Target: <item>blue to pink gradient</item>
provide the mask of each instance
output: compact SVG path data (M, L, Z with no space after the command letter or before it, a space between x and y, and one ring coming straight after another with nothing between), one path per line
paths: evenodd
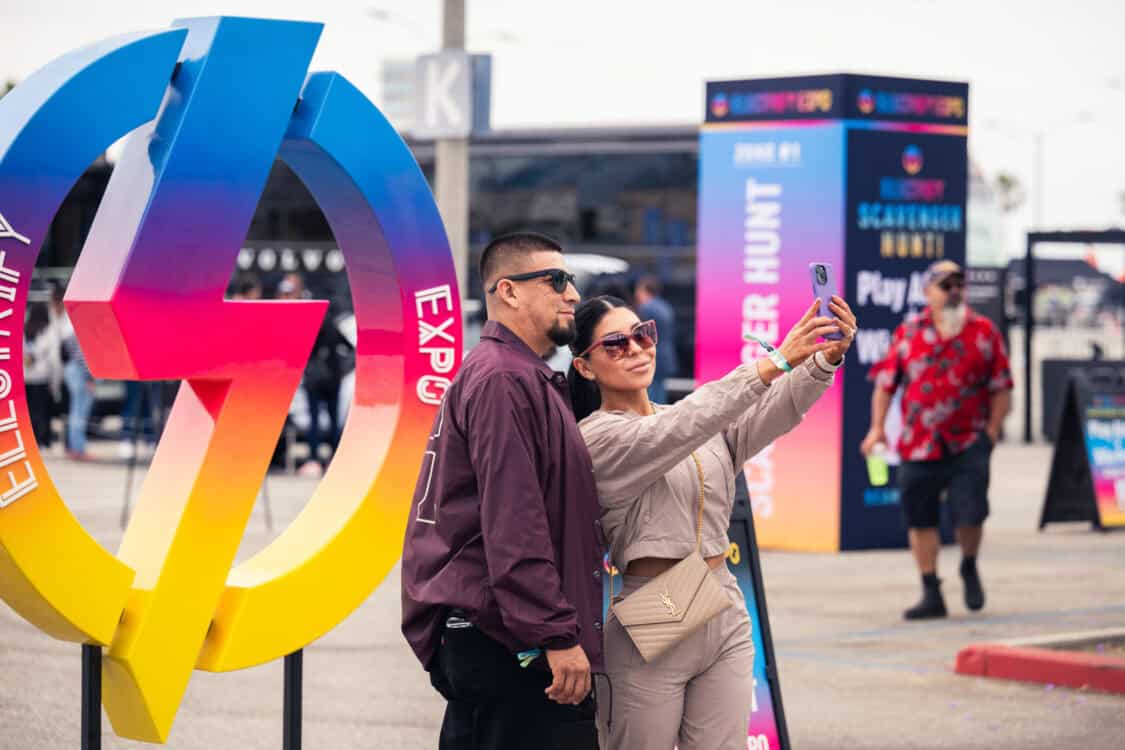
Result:
M447 238L425 178L402 140L369 100L337 73L306 74L322 28L319 24L238 18L206 18L177 22L178 29L111 41L54 62L0 102L0 212L30 243L0 237L6 268L20 273L16 309L3 315L18 329L36 250L70 185L105 147L131 130L66 293L66 306L91 369L96 377L183 381L117 557L102 550L66 511L34 450L20 376L12 405L41 486L0 509L0 595L29 620L55 636L109 646L103 665L103 700L117 734L151 742L165 742L193 669L230 670L280 658L324 634L364 600L398 559L418 465L440 396L458 366L462 349L459 300ZM347 264L358 326L355 398L337 455L304 512L277 540L232 572L229 568L328 303L224 300L227 283L271 167L279 153L306 182L334 230ZM425 325L445 335L421 345Z
M736 131L740 132L763 129L773 130L795 128L822 127L843 124L850 129L854 129L948 135L967 135L968 127L964 125L950 125L931 123L848 119L844 120L834 119L826 119L782 120L736 122L732 123L709 123L704 126L707 132Z
M818 127L703 130L702 139L698 242L696 364L696 380L703 383L720 377L747 359L762 355L760 350L743 342L742 313L747 294L779 294L777 335L772 344L777 344L813 301L808 265L814 261L833 264L840 287L844 265L844 126L837 123ZM839 515L842 385L838 380L793 432L779 439L761 461L752 463L747 473L760 546L835 552L839 544ZM780 277L776 285L744 284L743 273L747 181L780 185ZM791 155L799 148L800 162L741 165L734 160L736 144L771 144ZM772 479L769 507L763 508L764 494L754 490Z
M1102 526L1108 528L1125 526L1125 432L1125 394L1096 394L1091 405L1087 407L1087 413L1084 425L1084 436L1099 521Z
M155 117L187 32L183 29L122 35L67 54L34 73L0 100L0 212L15 231L29 239L27 246L11 238L0 238L5 266L19 273L10 317L11 364L23 362L22 328L28 291L39 249L47 236L52 219L74 183L108 145ZM59 495L37 450L28 415L22 366L8 367L19 433L39 485L33 492L0 510L0 595L19 614L51 636L71 641L107 644L113 639L135 572L99 545L78 523Z

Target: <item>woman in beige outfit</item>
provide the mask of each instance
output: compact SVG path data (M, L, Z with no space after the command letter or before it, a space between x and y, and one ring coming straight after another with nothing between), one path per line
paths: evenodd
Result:
M570 373L571 391L580 428L590 450L602 509L601 521L614 566L625 573L619 601L696 550L701 473L703 478L702 554L734 603L651 662L644 661L621 624L611 615L605 626L606 666L611 688L598 698L602 746L608 750L669 750L678 742L679 750L744 750L752 698L753 647L744 596L723 560L730 543L726 535L734 500L735 474L752 456L798 424L805 413L830 386L855 333L855 317L842 299L834 298L831 308L836 318L815 317L817 304L811 306L772 356L740 366L721 379L706 384L673 406L651 405L645 392L653 377L656 333L653 322L641 322L625 303L609 296L587 300L576 311L575 357ZM841 330L845 335L840 341L818 341L819 337Z

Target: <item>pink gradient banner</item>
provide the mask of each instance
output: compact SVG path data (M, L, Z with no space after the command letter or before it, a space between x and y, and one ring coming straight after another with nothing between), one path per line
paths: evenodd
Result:
M815 262L831 264L842 290L844 266L844 126L839 123L797 127L764 128L757 123L742 130L727 124L717 131L705 126L701 141L701 171L698 237L696 379L700 383L716 379L742 363L764 355L760 346L743 340L748 332L776 346L813 300L808 264ZM758 455L746 468L759 544L764 547L836 552L839 546L842 386L838 381L808 414L801 425Z

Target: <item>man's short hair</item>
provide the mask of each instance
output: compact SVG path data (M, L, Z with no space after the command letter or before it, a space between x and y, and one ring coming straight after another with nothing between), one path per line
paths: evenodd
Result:
M640 277L636 283L636 289L643 289L655 296L659 297L662 292L662 284L657 276L647 275Z
M517 259L525 257L535 252L563 252L562 246L555 240L545 235L528 231L519 231L500 235L487 244L482 253L479 265L480 280L484 288L488 288L490 279L512 264Z

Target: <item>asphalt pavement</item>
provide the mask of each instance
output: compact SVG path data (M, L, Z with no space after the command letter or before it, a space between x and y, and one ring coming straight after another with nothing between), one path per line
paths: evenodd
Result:
M1125 696L958 676L951 671L956 652L969 643L1125 626L1125 532L1099 533L1076 523L1036 530L1050 456L1049 447L1002 444L995 451L993 507L979 564L989 600L982 613L968 613L962 602L955 547L943 551L940 569L951 617L940 621L907 624L899 615L918 596L918 579L906 551L815 554L765 551L763 570L792 748L800 750L1035 748L1098 750L1125 747ZM347 620L305 652L304 748L383 748L407 750L436 748L443 705L399 633L398 570ZM0 750L50 750L79 747L80 648L45 637L0 603ZM282 747L282 664L276 662L238 673L194 675L167 746L173 748L276 750ZM79 520L105 547L116 550L126 473L119 461L78 464L51 458L51 475ZM256 507L239 554L243 559L263 546L296 515L315 487L315 480L276 475L269 480L270 509L276 528L267 530L264 501ZM118 739L104 720L103 748L143 748L152 746Z

